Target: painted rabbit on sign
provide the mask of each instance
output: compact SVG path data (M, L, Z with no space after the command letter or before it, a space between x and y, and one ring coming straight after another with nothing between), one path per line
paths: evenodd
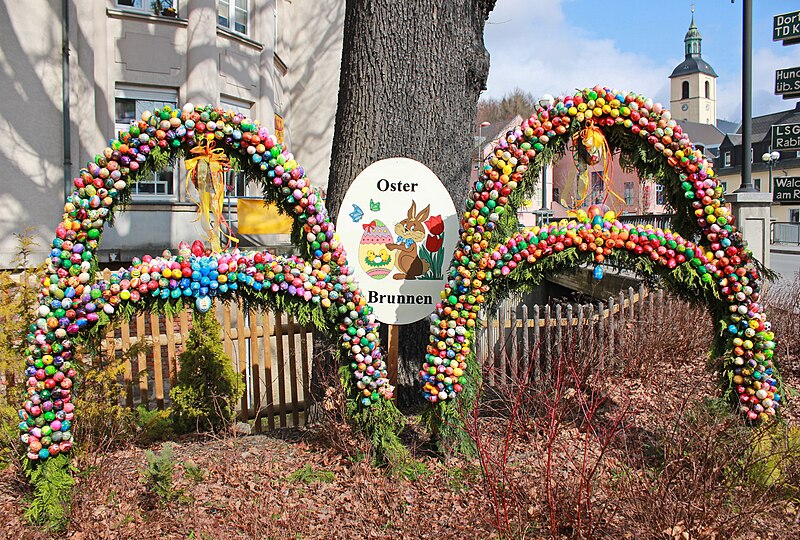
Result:
M428 271L430 264L419 257L418 248L418 243L423 241L425 237L425 230L424 221L429 217L430 205L426 206L418 215L416 211L416 202L412 201L411 206L408 211L407 217L395 225L395 232L398 236L396 242L385 246L391 250L397 250L396 267L399 271L392 276L397 280L414 280Z

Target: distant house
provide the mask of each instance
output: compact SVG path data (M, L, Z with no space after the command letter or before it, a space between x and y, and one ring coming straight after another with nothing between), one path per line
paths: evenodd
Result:
M720 156L715 166L717 172L727 191L732 191L738 188L741 182L741 174L743 159L750 159L752 164L752 178L755 189L766 193L774 191L769 181L770 173L774 179L790 177L800 177L800 151L787 151L779 152L779 158L772 166L771 172L769 164L762 159L763 155L772 151L771 140L771 129L773 125L783 124L800 123L800 102L794 108L752 118L752 145L748 156L743 155L741 127L734 133L726 134L719 148ZM772 207L772 221L800 223L800 199L792 202L775 202Z

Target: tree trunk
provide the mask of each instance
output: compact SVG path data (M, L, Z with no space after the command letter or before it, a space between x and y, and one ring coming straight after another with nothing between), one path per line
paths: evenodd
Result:
M350 184L361 171L374 162L389 157L407 157L421 162L437 174L449 191L458 212L462 211L472 162L478 98L488 76L489 58L483 42L484 24L496 0L347 0L340 85L331 166L326 203L333 220L337 216L341 202ZM424 320L401 328L399 374L401 405L420 396L416 385L418 369L423 360L428 339L428 323Z

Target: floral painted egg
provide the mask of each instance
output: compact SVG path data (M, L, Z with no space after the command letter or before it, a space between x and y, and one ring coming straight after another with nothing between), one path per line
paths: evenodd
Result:
M394 252L385 246L392 243L394 239L388 227L382 222L376 219L369 223L363 224L364 231L360 241L358 254L360 266L372 279L383 279L390 273L394 265Z

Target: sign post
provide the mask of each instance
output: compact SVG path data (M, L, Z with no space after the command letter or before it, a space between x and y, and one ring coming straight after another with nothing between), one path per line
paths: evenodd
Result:
M792 99L800 97L800 67L782 69L776 70L775 79L775 95L783 96L783 99Z
M771 126L772 150L783 151L800 150L800 122L793 124L779 124Z
M797 11L773 16L773 41L782 41L784 46L800 43L800 11Z
M776 177L773 181L773 203L781 203L796 204L800 203L800 177Z
M435 309L448 274L450 259L458 240L459 223L455 208L447 190L436 175L423 164L408 158L389 158L371 164L358 175L344 196L336 228L351 262L353 273L377 319L388 326L387 363L392 384L396 382L398 365L399 325L409 324L429 316Z

